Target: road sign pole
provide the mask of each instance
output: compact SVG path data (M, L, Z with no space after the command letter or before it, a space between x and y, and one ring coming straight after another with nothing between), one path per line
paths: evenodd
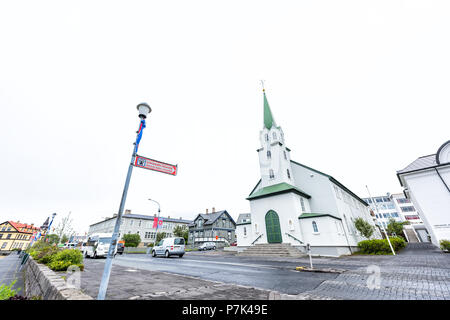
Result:
M118 213L110 246L108 252L102 277L98 295L97 300L104 300L105 298L111 272L112 260L114 256L114 253L117 242L122 216L123 211L127 195L129 184L131 177L133 168L133 164L136 156L136 148L134 145L131 161L129 165L128 171L123 192ZM133 144L136 145L136 143Z

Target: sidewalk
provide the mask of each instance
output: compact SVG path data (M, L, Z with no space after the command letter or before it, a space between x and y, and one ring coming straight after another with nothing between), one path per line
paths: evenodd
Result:
M20 295L24 295L24 281L23 270L19 271L21 259L19 259L19 254L13 253L0 259L0 285L3 284L9 285L13 280L17 280L12 289L16 289L20 288L20 291L16 294Z

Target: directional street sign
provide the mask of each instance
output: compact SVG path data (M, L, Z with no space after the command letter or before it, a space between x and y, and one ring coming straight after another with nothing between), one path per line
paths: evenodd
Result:
M177 173L177 165L174 165L158 161L148 158L147 158L137 155L135 159L134 166L151 170L173 175L175 176Z

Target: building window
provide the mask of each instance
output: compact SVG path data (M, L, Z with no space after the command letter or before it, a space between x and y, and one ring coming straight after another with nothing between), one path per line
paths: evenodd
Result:
M277 138L276 132L273 132L273 139L276 140Z
M293 225L292 220L289 220L289 230L292 231L294 230L294 226Z
M287 156L286 151L283 151L285 161L286 159L287 161Z
M272 169L270 169L269 172L269 177L270 179L274 179L275 178L274 173Z
M11 234L8 234L6 238L6 239L10 239L11 238Z
M245 226L244 228L244 236L248 235L247 234L247 231Z
M268 134L265 134L265 140L268 141L269 141L269 137Z
M255 225L255 232L257 235L258 232L258 228L256 223Z
M415 211L415 208L412 206L409 206L405 207L401 207L401 210L404 212L411 212Z
M3 249L7 246L7 242L4 242L1 248L2 249Z
M271 151L267 151L267 159L271 159Z
M288 168L287 170L287 176L290 180L291 179L290 172Z
M313 229L314 233L318 233L319 232L318 229L317 225L315 221L313 221L312 224Z
M304 212L306 211L304 200L301 196L300 198L301 209L303 213Z

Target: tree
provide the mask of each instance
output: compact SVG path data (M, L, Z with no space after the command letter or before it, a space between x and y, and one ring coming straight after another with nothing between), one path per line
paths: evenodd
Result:
M395 219L391 218L389 221L389 224L388 224L386 229L387 233L391 236L395 235L404 237L403 236L403 229L404 225L406 225L410 223L408 221L402 222L396 222Z
M141 241L139 234L125 234L122 238L125 242L125 247L137 247Z
M159 232L161 233L157 233L156 242L157 243L163 239L167 237L167 236L166 232Z
M57 244L59 243L59 239L58 235L54 234L51 234L47 236L48 242L51 244Z
M182 237L185 239L185 243L187 244L189 232L188 228L185 226L177 225L173 230L173 234L178 237Z
M63 236L66 236L67 240L66 241L75 233L72 227L72 219L70 218L71 212L67 215L68 216L63 217L61 221L60 221L55 229L55 232L59 239L60 239L60 243L65 243Z
M368 239L373 235L375 228L368 222L362 218L356 218L354 222L355 228L359 231L361 235Z
M61 239L61 243L65 243L68 242L69 239L67 235L64 234Z

